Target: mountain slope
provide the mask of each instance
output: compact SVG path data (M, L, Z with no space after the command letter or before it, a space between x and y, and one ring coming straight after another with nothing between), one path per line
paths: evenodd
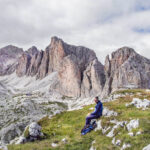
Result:
M42 127L42 131L45 135L45 139L41 141L37 141L32 143L28 143L19 145L9 145L8 148L10 150L27 150L25 149L32 150L34 149L39 150L48 150L52 149L67 150L65 149L74 150L78 149L81 150L88 150L93 146L97 150L120 149L124 144L128 144L132 147L126 148L129 150L140 150L144 147L150 144L150 133L149 135L150 127L150 108L143 110L132 105L128 106L125 104L132 102L133 98L148 99L150 100L150 91L142 90L123 90L115 93L111 95L111 101L104 103L104 107L117 112L117 116L112 114L108 115L105 110L104 116L99 119L102 121L97 124L101 124L102 128L96 130L98 131L93 131L84 136L81 136L80 133L81 128L84 126L86 114L95 106L93 105L86 106L82 109L73 111L65 112L58 114L50 119L47 116L38 122ZM130 121L135 119L139 121L139 126L131 131L128 131L128 125ZM108 137L108 133L111 132L116 123L123 122L121 121L127 122L123 126L119 126L114 129L114 134L112 137ZM120 140L120 144L117 145L111 144L115 136L115 141ZM65 138L66 140L66 144L61 140ZM133 136L131 136L127 133L130 133L133 132ZM55 144L56 148L52 146L52 143ZM91 143L95 140L94 144Z

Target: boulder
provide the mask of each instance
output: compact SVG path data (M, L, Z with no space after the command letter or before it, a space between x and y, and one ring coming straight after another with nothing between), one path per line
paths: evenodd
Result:
M122 146L121 150L124 150L131 147L131 144L124 143Z
M115 128L116 130L120 125L120 127L124 127L125 126L127 122L126 121L122 121L120 122L115 122L116 125L114 126L113 127L111 131L105 136L109 137L113 137L114 135Z
M114 143L118 146L122 145L121 144L121 140L116 140L116 143Z
M133 132L129 132L128 135L130 136L134 136Z
M96 122L97 126L95 129L95 131L101 130L102 129L101 120L99 120Z
M93 146L95 143L95 139L92 143L91 148L90 146L90 150L95 150L97 149Z
M52 143L51 146L53 147L57 147L59 145L56 143Z
M113 111L114 110L109 110L108 108L104 107L103 112L103 116L107 117L116 116L118 115L118 113Z
M39 125L35 122L34 122L30 124L29 127L29 138L31 141L34 140L40 139L43 135L43 133L41 131L41 126Z
M25 137L24 136L20 136L19 139L14 143L17 144L22 144L26 142L27 141Z
M142 100L138 98L133 98L132 102L130 104L135 106L137 108L146 108L150 107L150 100L145 99L143 100Z
M110 129L112 128L109 126L107 127L102 128L102 133L104 134Z
M112 144L115 145L115 136L112 140Z
M141 150L150 150L150 144L148 145Z
M67 142L68 142L66 138L63 138L62 141L65 145Z
M141 131L139 131L135 134L137 135L141 135L142 134Z
M138 128L139 126L139 119L135 119L137 120L131 120L127 125L127 130L130 131L135 128Z

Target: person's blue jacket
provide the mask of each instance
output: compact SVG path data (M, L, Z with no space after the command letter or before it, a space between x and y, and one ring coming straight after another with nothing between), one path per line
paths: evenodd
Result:
M98 117L102 116L103 106L103 104L99 101L98 101L95 107L95 111L90 114L92 115L96 115Z

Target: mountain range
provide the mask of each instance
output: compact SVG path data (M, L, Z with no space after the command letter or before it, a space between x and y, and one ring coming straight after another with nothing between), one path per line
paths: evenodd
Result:
M111 93L119 89L134 88L150 89L150 60L144 57L137 53L133 49L128 47L124 47L120 48L111 54L111 56L107 55L104 66L98 59L94 51L88 48L82 46L78 46L70 45L66 43L61 39L57 37L51 37L51 43L47 46L45 50L38 50L34 45L26 51L23 51L23 49L10 45L0 49L0 76L9 75L15 73L19 78L26 76L31 77L35 77L38 81L50 75L55 72L57 77L54 84L49 87L49 90L59 93L66 96L73 97L86 97L99 96L103 98L107 96Z

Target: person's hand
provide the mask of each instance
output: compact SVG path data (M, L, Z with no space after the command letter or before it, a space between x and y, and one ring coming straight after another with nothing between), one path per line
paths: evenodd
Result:
M90 116L90 112L89 114L88 112L87 117Z

